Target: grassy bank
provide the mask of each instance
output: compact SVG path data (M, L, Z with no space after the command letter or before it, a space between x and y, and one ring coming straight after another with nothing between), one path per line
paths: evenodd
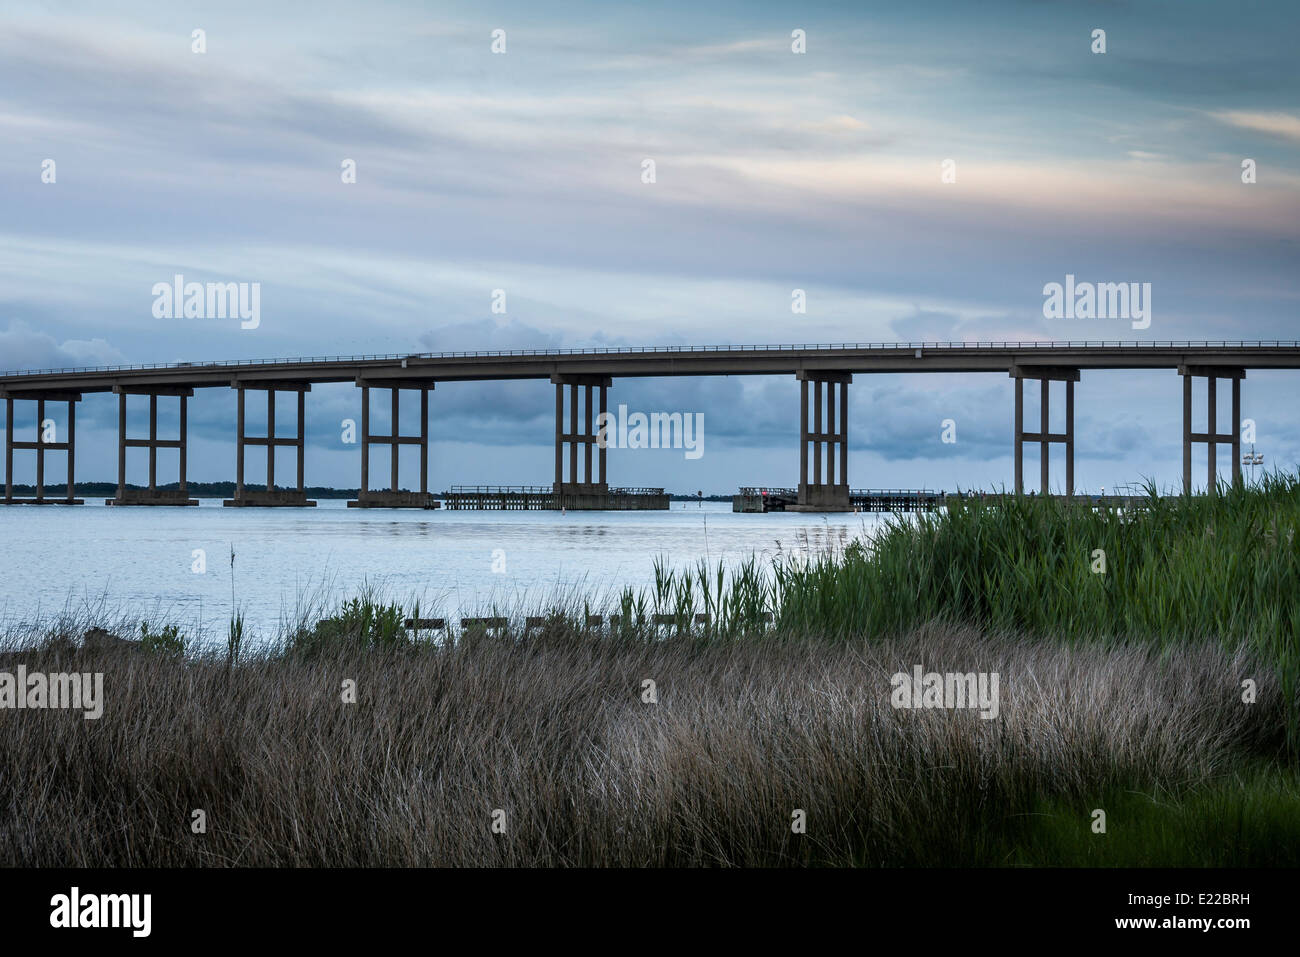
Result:
M236 639L226 653L181 653L187 636L166 624L130 628L138 640L123 642L68 621L11 636L0 671L20 662L31 671L103 671L107 699L101 720L61 711L0 711L0 861L7 864L214 865L1285 865L1300 865L1300 776L1296 763L1299 485L1281 476L1259 488L1196 499L1157 499L1124 514L1084 511L1039 498L980 504L890 525L871 543L775 568L673 570L661 563L648 586L601 602L557 601L531 628L518 616L501 632L452 627L436 634L407 631L402 620L432 613L370 596L288 622L277 646L252 653ZM927 671L999 674L998 714L894 708L891 677L919 665ZM194 811L205 812L206 832L193 832Z

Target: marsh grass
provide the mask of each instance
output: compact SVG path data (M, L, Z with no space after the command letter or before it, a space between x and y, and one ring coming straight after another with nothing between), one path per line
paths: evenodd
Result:
M889 522L870 542L851 544L842 555L776 567L775 599L779 631L846 636L900 634L930 620L975 624L992 631L1009 631L1053 641L1138 641L1173 650L1208 638L1230 649L1247 646L1276 678L1288 707L1287 724L1293 749L1300 747L1299 686L1300 658L1300 480L1290 475L1268 475L1257 487L1223 487L1212 496L1159 496L1151 485L1139 508L1123 511L1079 508L1049 497L1010 497L993 503L971 498L945 512ZM1105 573L1093 571L1099 550L1105 557Z
M1016 822L1048 805L1074 815L1083 829L1098 796L1133 790L1182 794L1276 751L1281 724L1276 688L1265 682L1259 706L1241 706L1234 679L1256 663L1204 642L1172 657L1145 646L1109 649L987 637L972 629L935 624L888 641L791 639L773 636L719 642L688 635L654 640L583 634L559 622L522 640L462 640L395 647L331 645L310 655L249 653L231 672L220 654L186 659L121 648L102 652L60 643L22 653L28 669L104 671L106 708L98 722L67 712L0 712L0 846L5 864L30 866L351 865L919 865L1014 862ZM889 705L890 675L917 663L938 670L998 671L1002 676L1000 716L986 721L969 712L904 712ZM190 833L191 811L207 811L208 833ZM641 681L656 681L659 704L642 703ZM793 810L807 811L807 834L791 833ZM356 681L357 704L341 702L343 680ZM491 813L506 813L506 833L491 833ZM1124 815L1111 816L1114 842ZM1047 856L1057 845L1033 843Z

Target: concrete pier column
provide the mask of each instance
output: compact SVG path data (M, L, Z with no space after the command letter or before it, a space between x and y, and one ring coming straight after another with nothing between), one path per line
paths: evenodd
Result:
M606 472L606 462L607 443L598 443L598 484L605 488L607 481ZM599 396L599 419L607 424L608 430L607 389L606 385L601 385L598 390Z
M428 492L428 447L429 443L428 392L436 387L431 379L377 376L373 378L356 378L356 384L362 391L362 453L361 486L356 499L348 501L348 507L371 508L437 508L439 504ZM375 444L390 445L390 475L388 488L376 490L369 487L369 448ZM420 477L418 491L403 491L400 484L400 446L405 444L417 445L420 450ZM373 434L370 425L370 389L390 389L390 433L386 435ZM402 390L420 392L420 430L418 435L402 436L400 428L400 394Z
M1039 432L1040 448L1040 484L1041 494L1049 494L1050 446L1049 431L1050 380L1044 378L1040 382L1040 428Z
M1050 481L1050 450L1052 443L1065 445L1065 495L1074 495L1074 383L1079 381L1079 370L1075 368L1038 366L1013 366L1009 373L1014 381L1014 481L1016 494L1024 494L1024 446L1026 442L1037 443L1040 449L1040 494L1051 494ZM1040 380L1040 414L1038 432L1027 432L1024 428L1024 400L1023 389L1025 380ZM1061 380L1065 385L1065 431L1060 433L1050 432L1050 383Z
M848 433L847 428L848 400L848 385L852 380L852 373L814 370L795 373L800 385L800 478L796 504L790 508L801 511L850 511L852 507L849 495L847 468ZM836 398L836 386L840 388L838 405ZM809 473L810 444L811 448L811 477ZM811 382L811 410L809 400Z
M121 501L125 499L126 491L126 443L127 439L126 392L120 392L118 406L118 475L117 500Z
M1232 408L1233 440L1231 445L1232 465L1232 483L1235 488L1242 485L1241 424L1241 378L1234 376L1231 380L1232 385L1231 404Z
M808 447L810 439L808 423L809 423L809 382L803 378L800 382L801 403L800 410L800 468L799 487L802 488L808 485L809 479L809 451Z
M578 384L569 384L570 434L578 435ZM571 478L575 483L579 483L578 468L578 441L569 441L569 470Z
M75 404L81 400L81 394L76 392L25 390L0 390L0 396L5 402L5 478L3 504L83 504L83 500L75 498ZM14 494L14 451L34 451L36 456L36 471L33 497L19 497ZM62 498L46 496L45 454L52 451L66 451L66 492ZM15 401L35 401L36 434L33 442L15 440ZM46 441L45 423L48 402L67 402L67 427L62 441Z
M428 492L428 456L427 452L428 438L428 390L422 388L419 392L420 398L420 433L423 439L420 460L420 494L427 496Z
M604 507L608 496L606 448L600 445L596 411L607 414L607 391L612 383L612 377L581 374L556 374L550 376L556 390L555 477L553 486L555 507L594 509ZM569 463L567 478L565 472L565 460ZM580 402L584 408L580 416L579 410ZM598 473L593 475L593 461Z
M839 413L839 427L838 440L840 447L840 461L839 484L847 488L848 484L847 454L848 450L848 382L839 383L840 396Z
M361 474L359 494L363 496L369 491L370 433L370 390L368 386L362 385L361 462Z
M1207 380L1207 434L1212 437L1217 437L1217 376L1209 376ZM1216 459L1217 441L1212 440L1207 442L1207 492L1214 494L1217 490L1217 466Z
M234 379L230 384L237 392L237 422L236 485L234 497L223 502L224 507L314 507L317 503L306 499L304 478L305 448L305 394L311 390L311 384L303 382ZM245 394L248 390L265 391L267 395L267 427L265 437L246 434ZM297 430L295 437L277 435L276 392L296 392ZM245 448L250 445L266 447L266 488L248 488L245 484ZM294 489L278 489L275 483L275 464L276 450L281 447L295 447L297 480Z
M179 398L179 434L182 439L178 451L179 489L183 495L187 495L187 443L185 439L188 430L187 419L187 410L188 396L182 395Z
M75 485L74 481L75 467L75 438L76 434L75 421L75 413L76 405L74 401L69 401L67 411L67 443L66 464L67 468L66 503L72 503L75 498Z
M392 388L391 393L391 436L395 439L390 445L390 490L395 494L399 489L399 458L400 444L395 440L400 434L400 392L399 388Z
M823 404L822 385L821 380L814 380L813 390L814 394L813 451L813 485L822 486L822 476L823 444L821 440L822 428L822 408Z
M594 413L593 408L593 387L589 384L584 386L584 402L585 434L594 435L593 428ZM593 453L593 443L584 443L584 467L583 472L585 482L592 483Z
M13 398L6 396L6 448L5 471L6 480L5 495L5 503L13 502L13 463L14 441L14 402Z
M1069 497L1074 495L1074 380L1067 379L1065 384L1066 390L1066 419L1067 423L1066 438L1066 493Z
M827 406L827 414L825 431L827 435L827 440L825 444L827 460L826 474L827 484L836 485L836 451L838 443L832 436L837 436L836 413L836 389L834 383L828 383L826 388Z
M1013 435L1014 489L1017 494L1023 494L1023 444L1024 440L1023 421L1024 400L1023 389L1023 378L1014 378L1014 414Z
M37 441L39 445L36 464L36 474L35 495L36 499L39 503L44 500L44 454L46 446L43 441L43 424L45 420L45 399L42 397L37 399Z
M149 393L149 416L150 442L148 447L149 457L149 491L156 494L157 478L157 393Z
M112 391L119 396L118 411L118 490L115 498L106 500L107 505L172 505L197 506L199 501L188 497L186 472L187 462L187 399L194 394L190 387L115 386ZM149 397L149 437L145 439L133 439L127 434L126 413L128 395L143 395ZM128 448L146 448L149 454L149 471L148 486L143 489L127 489L126 484L126 453ZM160 397L176 397L180 403L178 434L177 439L162 439L158 437L158 401ZM157 451L164 448L173 448L178 450L178 486L175 490L158 488L157 463Z
M1191 494L1193 490L1191 461L1193 443L1204 443L1207 447L1207 494L1214 494L1217 489L1217 444L1228 444L1232 451L1232 483L1237 486L1242 482L1240 442L1241 418L1241 382L1246 376L1246 369L1237 367L1181 365L1177 368L1183 379L1183 494ZM1205 432L1194 432L1191 427L1193 377L1205 378L1207 382L1207 426ZM1229 379L1232 383L1231 432L1223 433L1218 430L1217 417L1217 379Z
M235 495L236 499L242 499L244 494L246 421L245 406L245 392L242 388L237 390L237 447L236 488Z
M1192 408L1192 376L1183 373L1183 467L1182 471L1183 483L1183 492L1186 496L1191 494L1191 455L1192 451L1191 430Z
M274 490L276 425L275 418L275 388L267 388L267 439L266 470L267 476L266 489L269 493Z
M562 382L555 382L555 468L554 483L556 494L560 494L563 481L564 424L563 420L564 404L564 386Z

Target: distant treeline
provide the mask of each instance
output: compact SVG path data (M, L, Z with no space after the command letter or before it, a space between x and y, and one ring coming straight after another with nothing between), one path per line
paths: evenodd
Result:
M187 491L195 497L205 498L232 497L235 490L235 482L199 482L191 481L187 483ZM310 486L304 488L308 497L320 499L351 499L357 496L359 489ZM75 494L84 496L116 495L117 486L116 482L79 482L74 485ZM46 497L56 498L66 490L66 483L48 482L45 486ZM15 483L14 490L15 495L31 496L35 494L35 485ZM670 494L670 499L674 501L701 501L698 494ZM732 495L705 495L701 500L713 502L731 502ZM179 489L179 482L159 484L158 488L174 490ZM137 484L127 483L127 489L141 489L145 487ZM246 483L247 488L263 487L256 483Z

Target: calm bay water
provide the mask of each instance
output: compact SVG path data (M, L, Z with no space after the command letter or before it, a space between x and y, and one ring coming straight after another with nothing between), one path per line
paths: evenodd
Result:
M83 507L0 507L0 630L100 608L108 617L179 623L187 634L221 641L231 608L230 549L235 549L234 590L255 637L269 637L303 602L332 604L374 586L408 609L418 597L423 617L488 614L495 606L504 614L540 613L557 594L612 599L623 586L652 587L655 556L682 570L702 558L733 565L753 555L766 564L782 554L816 552L870 535L881 519L878 515L735 514L727 503L674 503L668 512L472 512L347 509L342 500L322 500L315 509L229 509L213 498L191 508L150 507L112 508L90 499ZM196 549L205 554L206 572L194 572Z

